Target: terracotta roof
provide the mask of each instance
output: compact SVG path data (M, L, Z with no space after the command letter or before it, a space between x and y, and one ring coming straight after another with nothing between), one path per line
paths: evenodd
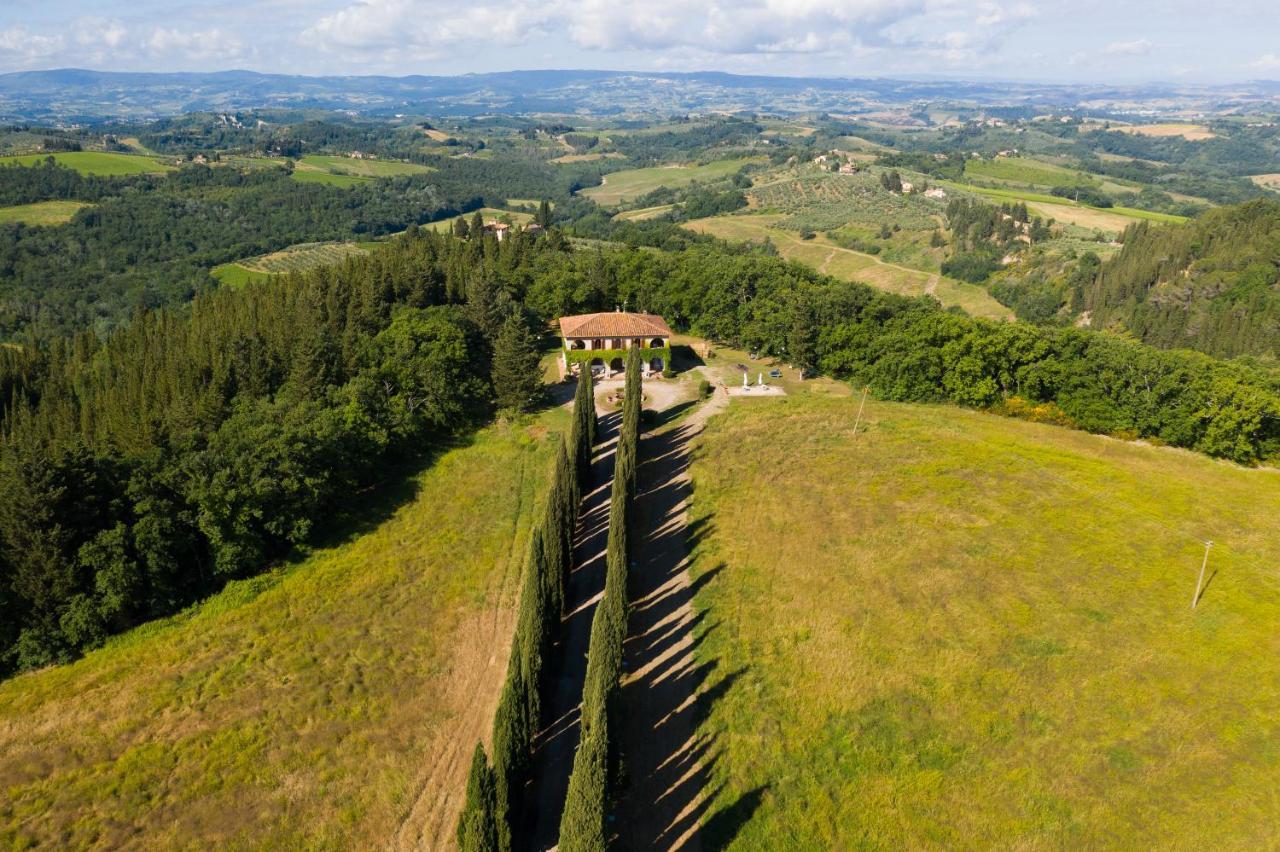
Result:
M672 335L672 331L663 318L654 314L619 312L604 312L600 313L561 317L559 321L562 335L566 337L587 338L621 337L668 337Z

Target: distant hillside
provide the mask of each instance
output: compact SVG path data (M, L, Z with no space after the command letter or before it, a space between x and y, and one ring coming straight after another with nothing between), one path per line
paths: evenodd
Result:
M1163 347L1194 348L1222 357L1280 354L1280 201L1259 200L1236 206L1217 209L1184 226L1134 225L1126 234L1124 248L1102 265L1093 283L1085 288L1084 305L1095 328L1120 325L1149 343Z
M597 114L710 110L760 110L774 112L861 111L875 104L909 104L923 99L961 101L978 105L1016 104L1034 109L1127 103L1153 99L1198 109L1274 103L1280 95L1273 84L1258 82L1227 87L1059 85L990 81L918 81L860 78L738 76L720 72L665 73L574 70L513 71L455 76L342 76L308 77L237 70L206 73L123 73L62 69L0 74L0 120L53 120L86 122L109 117L156 117L195 111L275 107L346 109L368 114L574 113L584 109Z

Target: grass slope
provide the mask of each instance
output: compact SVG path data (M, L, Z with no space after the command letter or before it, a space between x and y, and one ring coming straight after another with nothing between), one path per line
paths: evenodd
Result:
M54 226L68 223L79 210L90 205L84 202L74 201L47 201L6 207L0 207L0 224L20 223L37 226Z
M516 586L534 503L545 487L563 414L557 409L527 428L493 427L465 447L448 452L412 481L413 492L393 514L367 531L271 574L238 583L182 615L134 630L76 663L12 678L0 686L0 841L6 846L337 848L389 846L417 800L441 811L427 847L449 843L474 740L486 734L502 678ZM353 504L369 503L370 495L353 495Z
M695 458L694 526L702 531L692 567L700 616L700 663L712 668L701 742L710 744L712 800L704 823L708 848L780 849L855 848L1261 848L1273 845L1280 807L1273 785L1280 772L1280 630L1274 507L1280 504L1280 472L1241 469L1200 456L947 407L868 403L858 436L852 431L859 399L805 395L738 402L711 423ZM1215 539L1209 588L1195 613L1189 609L1205 537Z
M749 162L759 161L759 158L722 160L700 165L669 165L612 172L606 176L604 184L583 190L580 194L604 206L615 205L643 195L660 187L676 188L686 186L696 181L708 181L723 178L733 174Z
M859 281L886 291L913 296L932 294L945 306L958 305L972 315L996 319L1012 318L1012 312L992 298L984 288L899 265L881 262L877 257L838 246L821 234L810 240L802 240L795 231L776 227L784 219L779 213L711 217L686 223L690 229L728 240L759 241L769 238L783 257L805 263L823 273L848 280Z
M105 152L66 152L51 154L40 154L0 157L0 166L13 164L29 166L42 162L51 155L59 164L75 169L83 174L90 175L117 176L174 171L174 167L151 157L137 155Z

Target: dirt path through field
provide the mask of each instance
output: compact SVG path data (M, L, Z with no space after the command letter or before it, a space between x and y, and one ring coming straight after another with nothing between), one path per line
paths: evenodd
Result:
M566 589L566 614L559 643L554 651L549 690L543 697L543 730L539 736L531 769L531 784L526 797L529 807L525 817L526 841L517 848L545 850L555 846L579 734L580 710L592 618L604 585L609 504L619 414L600 412L592 476L584 502L575 547L575 566Z
M698 665L695 658L698 622L692 604L694 589L688 573L688 555L698 532L689 528L687 508L692 490L688 471L691 448L706 419L728 405L728 395L718 391L674 427L645 437L641 442L637 511L637 556L632 565L631 615L622 698L622 745L630 781L617 813L619 848L700 850L699 822L709 797L706 786L712 761L706 757L711 744L696 737L699 692L715 664Z

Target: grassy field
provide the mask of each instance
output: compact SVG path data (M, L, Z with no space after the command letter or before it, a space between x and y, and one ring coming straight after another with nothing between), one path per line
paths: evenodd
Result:
M303 271L321 266L335 265L352 256L368 251L367 246L352 242L299 243L279 251L215 267L211 273L226 285L239 286L250 281L264 279L272 275Z
M485 207L480 209L483 220L487 223L491 220L499 220L504 216L509 217L512 223L518 225L523 225L533 221L533 215L528 213L511 211ZM475 214L473 212L436 221L422 227L439 232L451 229L458 218L465 218L469 225Z
M296 162L295 173L300 171L304 173L316 171L371 179L428 173L434 170L427 166L411 163L390 160L370 159L357 159L343 156L323 155L306 155Z
M1280 818L1280 732L1273 720L1280 698L1280 545L1273 533L1280 472L1241 469L1205 457L948 407L868 403L858 435L853 430L859 399L798 394L782 399L737 400L711 423L694 460L693 527L701 530L692 568L700 620L699 662L709 673L700 733L709 765L706 846L748 849L912 849L1271 848ZM1194 613L1190 607L1205 538L1213 538L1208 587Z
M550 160L553 163L564 164L584 162L592 162L607 159L626 159L626 155L616 152L573 153L560 156Z
M556 440L567 416L557 409L527 427L491 427L465 447L448 452L394 495L352 495L370 524L365 531L268 575L241 582L177 617L132 631L74 664L19 676L0 685L0 842L7 848L300 848L409 847L443 848L449 846L474 742L487 735L505 666L518 576L535 502L548 481ZM384 521L372 516L385 503Z
M48 201L0 208L0 224L21 223L29 225L48 226L64 224L72 219L76 212L90 205L84 202L74 201Z
M173 171L174 167L152 157L118 153L96 152L66 152L51 154L36 154L4 157L0 157L0 166L13 164L29 166L43 161L51 155L59 164L72 168L85 175L119 176Z
M1118 233L1136 220L1145 220L1166 224L1187 222L1186 217L1119 206L1108 208L1095 208L1056 196L1016 189L983 187L945 182L947 188L979 194L998 201L1024 201L1028 203L1028 207L1039 215L1087 228L1095 228Z
M673 209L677 205L669 204L620 212L612 218L623 221L641 221L654 218Z
M689 222L684 226L727 240L754 241L772 240L782 257L804 263L823 273L848 280L855 280L896 294L916 296L928 293L935 296L945 306L957 305L972 315L996 319L1012 319L1012 313L993 299L984 288L896 264L882 262L874 256L840 247L821 234L810 240L802 240L796 232L776 227L784 218L778 213L713 217Z
M1189 123L1157 123L1149 124L1131 125L1112 127L1112 131L1148 136L1159 137L1181 136L1190 141L1200 141L1215 138L1215 134L1204 125Z
M984 160L969 159L965 163L964 173L967 177L988 178L1019 183L1049 187L1062 186L1072 186L1084 183L1092 184L1096 182L1091 176L1079 171L1032 159L1019 157Z
M608 174L603 185L582 190L581 194L604 206L614 205L643 195L660 187L678 188L696 181L708 181L727 177L749 163L758 161L758 159L733 159L716 161L701 165L673 165L618 171Z

